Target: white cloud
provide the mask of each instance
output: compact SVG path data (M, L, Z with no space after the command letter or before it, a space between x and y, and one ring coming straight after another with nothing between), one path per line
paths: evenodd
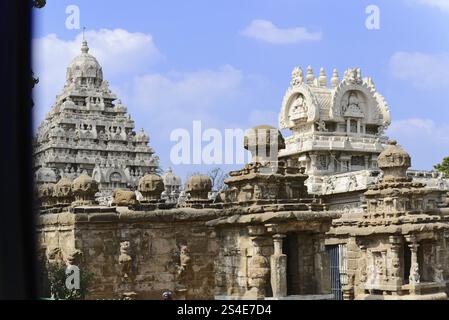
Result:
M418 52L397 52L390 58L390 70L393 76L399 79L409 81L416 87L425 88L439 88L449 86L449 53L434 54L430 54Z
M97 31L86 31L86 38L89 43L90 51L99 61L103 68L106 80L116 77L134 74L161 59L162 57L154 43L151 35L140 33L131 33L122 29L109 30L103 29ZM73 40L66 41L59 38L54 34L50 34L44 37L33 40L33 71L40 81L34 91L35 99L35 115L38 122L42 120L44 115L49 109L54 101L55 96L61 92L65 82L65 74L70 61L81 52L82 34L80 34Z
M431 6L429 7L434 7L446 12L449 12L449 1L447 0L412 0L412 2L413 2L424 5Z
M242 80L242 72L229 65L225 65L215 70L205 70L184 73L174 72L167 74L149 74L135 77L131 94L136 105L148 110L152 109L165 110L195 111L204 108L208 108L212 109L216 106L223 106L223 100L229 100L239 87Z
M400 145L401 145L409 152L412 157L412 166L416 169L432 169L433 165L440 163L443 158L449 155L449 124L439 124L429 119L412 118L410 119L398 120L393 122L387 133L392 139L396 139Z
M322 32L315 32L317 33L310 32L304 27L282 28L276 27L271 21L258 19L253 21L240 33L247 37L256 39L264 41L269 43L276 44L290 44L303 42L308 41L317 41L321 40L322 36Z

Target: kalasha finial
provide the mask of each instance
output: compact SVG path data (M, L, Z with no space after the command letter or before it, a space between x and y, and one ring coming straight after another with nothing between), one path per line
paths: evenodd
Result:
M339 76L337 69L335 69L334 68L332 77L331 81L332 87L335 88L339 85L340 81Z
M294 86L302 84L304 80L303 72L301 68L299 67L295 67L292 72L292 78L291 85Z
M313 85L314 84L315 76L314 76L312 67L309 65L307 69L307 74L306 78L307 82L309 85Z
M83 40L82 46L81 48L81 52L87 54L89 52L89 48L86 40Z
M325 69L323 67L320 69L319 82L320 87L326 87L327 85L327 77L325 73Z
M87 42L85 38L85 35L86 27L83 27L83 39L81 51L83 53L87 53L89 52L89 48Z

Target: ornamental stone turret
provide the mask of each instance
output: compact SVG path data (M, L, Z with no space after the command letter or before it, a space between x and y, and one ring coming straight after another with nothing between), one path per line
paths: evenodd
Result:
M72 181L66 177L63 177L58 181L54 187L54 197L55 201L58 206L70 206L73 201L74 198L72 188Z
M98 191L98 183L93 179L85 173L84 173L73 181L72 189L75 197L75 201L72 206L88 206L95 205L95 195Z
M153 174L148 174L141 178L138 185L138 190L142 195L143 198L141 202L144 203L161 202L161 195L164 190L164 186L163 179L159 175Z
M208 200L208 195L212 190L212 182L209 176L205 175L194 175L189 178L186 185L186 192L191 195L189 201L195 201Z

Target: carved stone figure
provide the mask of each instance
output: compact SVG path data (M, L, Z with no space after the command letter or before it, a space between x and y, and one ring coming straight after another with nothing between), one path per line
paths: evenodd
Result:
M189 249L187 245L181 245L180 247L179 264L177 267L177 275L180 280L184 279L189 268L191 263L191 258Z
M443 269L441 264L436 264L433 268L434 273L433 277L433 281L439 283L444 283L445 281L443 273Z
M409 279L410 283L415 284L420 283L420 280L419 267L418 263L413 263L410 270L410 274Z
M119 263L121 267L121 276L125 279L131 278L133 274L133 259L131 255L132 254L131 249L131 242L129 241L124 241L120 243L120 250Z

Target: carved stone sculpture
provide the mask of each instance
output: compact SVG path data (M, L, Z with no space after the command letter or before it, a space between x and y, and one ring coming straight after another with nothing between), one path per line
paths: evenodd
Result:
M133 259L131 255L132 255L131 245L130 241L124 241L120 243L120 250L119 263L121 267L121 276L125 279L131 278L133 274Z
M189 250L187 245L181 245L180 250L179 260L179 264L177 267L177 275L178 279L182 280L185 278L187 270L189 269L191 262L191 258Z

